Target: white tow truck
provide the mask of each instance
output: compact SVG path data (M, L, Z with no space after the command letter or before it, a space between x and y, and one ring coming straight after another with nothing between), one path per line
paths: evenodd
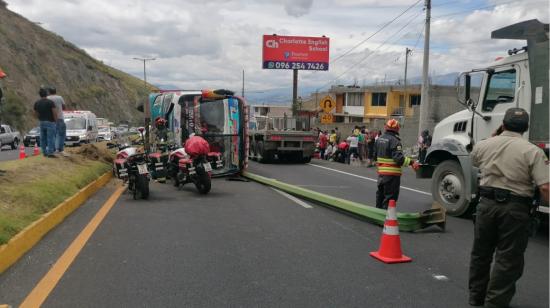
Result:
M524 134L524 138L542 148L548 157L549 141L549 50L548 25L535 20L528 20L493 31L491 35L492 39L516 39L527 40L527 47L508 51L509 56L499 59L487 67L462 73L458 79L459 100L467 109L447 117L435 126L432 144L428 151L425 162L417 173L419 178L432 178L432 195L434 200L446 208L448 214L452 216L461 216L468 213L479 199L478 192L478 169L472 166L470 152L476 142L488 138L501 125L506 110L512 107L524 108L530 115L529 131ZM538 207L540 212L548 213L548 205ZM477 86L472 86L477 79L481 83Z

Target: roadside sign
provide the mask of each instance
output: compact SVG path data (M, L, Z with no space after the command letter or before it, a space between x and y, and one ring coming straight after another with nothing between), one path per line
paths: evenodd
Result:
M321 113L320 116L321 124L329 124L333 123L334 119L332 114L330 113Z
M319 103L322 110L326 113L330 113L336 106L336 104L332 97L328 95L321 99L320 103Z
M327 71L329 66L329 38L325 37L303 37L293 36L263 35L263 69L280 69L313 70L322 70Z

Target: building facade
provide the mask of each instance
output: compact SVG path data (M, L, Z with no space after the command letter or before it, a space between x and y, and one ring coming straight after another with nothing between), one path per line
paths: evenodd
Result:
M401 135L403 142L406 146L412 146L416 141L418 133L419 117L421 98L421 85L410 85L406 87L402 85L377 85L364 87L350 86L332 86L328 92L322 93L313 93L303 106L307 110L316 113L312 125L329 130L337 126L341 132L351 131L356 126L364 126L370 129L378 129L383 130L383 125L388 118L395 118L399 120L403 128ZM457 102L456 88L451 86L445 86L431 85L428 91L430 96L428 122L430 132L441 119L465 108ZM327 95L331 96L336 103L336 107L332 111L333 123L323 124L318 121L322 112L318 101Z

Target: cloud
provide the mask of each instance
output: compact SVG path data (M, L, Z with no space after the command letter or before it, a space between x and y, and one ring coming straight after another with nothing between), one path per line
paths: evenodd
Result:
M310 10L312 6L313 0L285 0L284 3L284 7L287 14L291 16L298 17L302 16L308 13Z
M38 0L19 0L10 2L9 8L67 39L105 63L142 78L142 63L131 59L136 56L154 56L158 59L147 64L148 81L157 84L176 86L183 89L193 89L221 87L241 91L242 71L245 71L245 91L260 91L265 89L292 87L292 72L288 70L262 70L261 65L261 36L265 34L316 36L325 35L331 39L330 46L331 59L335 59L377 31L381 25L392 19L416 1L412 0L384 1L374 0L254 0L204 0L198 1L168 0L120 0L116 1L98 0L72 0L58 1L54 4ZM440 74L467 70L476 67L482 67L511 48L524 46L525 42L510 40L490 40L490 32L506 25L533 18L548 22L548 3L541 0L525 0L512 3L508 0L489 0L483 3L471 0L464 0L433 8L433 16L448 15L433 19L431 28L430 71ZM330 64L329 72L313 72L301 71L299 75L299 87L320 87L324 85L352 83L356 79L360 84L383 80L397 80L403 77L405 47L415 49L409 59L408 77L421 76L423 39L423 18L421 2L394 23L339 60ZM489 8L473 10L484 5Z

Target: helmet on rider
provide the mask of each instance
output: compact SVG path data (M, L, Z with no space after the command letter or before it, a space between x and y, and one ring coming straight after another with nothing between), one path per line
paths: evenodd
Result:
M165 126L167 122L164 118L160 117L157 117L155 121L155 126L158 128L164 127Z
M397 133L398 133L400 129L400 125L398 121L394 119L390 119L386 122L385 126L385 130L388 131L393 131Z

